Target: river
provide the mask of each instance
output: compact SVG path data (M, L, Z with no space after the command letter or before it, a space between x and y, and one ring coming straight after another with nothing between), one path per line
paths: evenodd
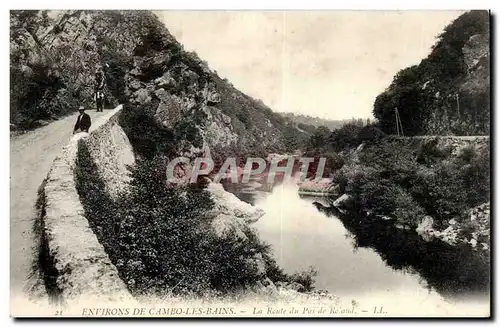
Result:
M299 196L298 187L293 183L280 184L268 191L255 179L248 184L224 184L226 190L233 193L242 200L263 209L267 213L253 225L262 240L271 245L277 262L287 273L298 272L313 267L317 272L315 287L329 292L341 298L348 298L361 302L371 302L375 305L383 305L404 308L411 306L433 309L452 305L455 309L484 312L489 306L489 265L469 251L452 247L440 242L423 242L414 231L399 229L385 222L369 225L357 223L354 218L340 217L330 208L331 201L324 197Z

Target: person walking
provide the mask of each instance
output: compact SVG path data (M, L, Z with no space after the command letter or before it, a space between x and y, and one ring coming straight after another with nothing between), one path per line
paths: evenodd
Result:
M105 78L104 73L102 69L98 69L96 72L95 79L95 98L96 102L97 112L101 112L103 111L104 103L104 94Z
M79 112L80 114L77 119L76 123L74 127L73 134L80 132L88 132L91 125L91 119L89 115L85 113L85 108L82 106L79 107Z

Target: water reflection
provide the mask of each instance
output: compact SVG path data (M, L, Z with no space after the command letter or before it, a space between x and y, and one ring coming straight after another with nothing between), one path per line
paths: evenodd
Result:
M430 242L423 241L414 231L402 230L395 227L392 223L385 221L365 221L361 222L355 217L340 214L334 207L321 204L316 201L315 206L322 212L341 221L346 229L354 236L354 246L373 248L384 261L388 265L397 270L410 269L416 272L426 280L429 286L435 289L443 296L450 297L479 295L488 293L490 281L489 272L489 258L483 257L466 245L454 247L438 240Z
M435 304L443 302L442 296L453 300L459 296L475 294L487 294L489 282L489 261L479 257L466 248L454 248L442 242L423 242L414 231L401 230L386 222L360 223L359 219L342 215L334 209L326 198L302 197L298 195L298 187L292 184L275 186L271 193L254 184L254 188L237 184L229 184L224 187L238 196L242 200L262 208L267 214L254 224L261 238L271 244L279 265L288 272L292 273L313 266L318 272L316 288L325 289L338 296L365 297L395 297L401 301L407 297L410 302Z

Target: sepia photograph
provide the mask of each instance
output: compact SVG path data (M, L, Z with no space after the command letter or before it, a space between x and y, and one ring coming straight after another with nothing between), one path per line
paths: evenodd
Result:
M10 184L10 317L147 318L487 318L491 317L491 131L490 53L492 16L489 10L9 10Z

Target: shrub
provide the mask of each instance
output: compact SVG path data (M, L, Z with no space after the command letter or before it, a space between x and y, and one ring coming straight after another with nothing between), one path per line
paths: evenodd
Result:
M490 201L490 164L489 149L477 150L471 147L465 148L457 158L452 155L451 146L440 147L437 140L418 142L416 147L403 141L392 139L373 144L368 144L358 155L358 160L350 160L340 170L333 173L332 182L339 186L340 193L348 193L353 197L349 208L356 213L370 211L378 215L390 216L402 222L415 225L425 214L433 217L437 227L446 227L445 222L453 218L463 219L463 213L471 208Z
M304 287L304 291L309 292L313 290L314 290L315 277L316 277L318 273L313 267L309 267L309 269L301 272L296 273L290 276L288 279L289 282L294 282L298 283Z
M332 179L331 186L337 185L338 189L341 194L346 192L346 190L348 183L348 179L344 171L340 170L338 170L333 173L331 177Z
M324 155L326 158L325 167L328 173L329 172L333 172L340 169L344 166L345 162L345 161L343 157L337 153L329 153Z
M450 157L452 153L452 147L450 146L438 147L438 141L439 143L438 137L430 141L424 140L422 146L418 148L417 153L417 162L421 164L429 166Z
M10 109L11 115L11 122L15 124L18 128L27 129L37 127L37 120L49 120L57 116L64 114L73 108L77 108L72 95L65 91L65 86L62 80L59 76L50 66L50 62L44 57L37 57L37 61L32 63L30 68L22 69L22 67L12 66L10 71L11 95Z
M119 123L122 127L127 135L136 154L145 158L151 159L158 155L169 155L175 153L175 141L173 132L164 127L159 125L154 119L151 110L155 110L155 103L152 103L141 106L128 104L125 105L119 119Z
M411 184L413 178L418 167L416 154L408 147L399 145L399 144L387 141L367 148L362 152L359 157L362 164L372 167L377 171L382 179L387 179L400 186L407 187Z
M471 163L476 156L476 151L474 147L472 146L467 146L461 150L458 156L458 158L465 162L466 163Z
M387 136L382 130L377 127L373 125L367 125L360 130L357 136L357 138L358 142L363 143L361 142L372 143L376 143L378 142Z
M348 148L352 148L357 146L361 143L357 138L365 123L361 120L354 120L345 124L338 129L333 131L329 139L329 142L335 151L338 152Z
M309 292L314 290L315 277L317 276L317 271L313 267L309 267L308 269L301 272L298 272L291 275L285 273L283 269L279 267L273 257L269 253L268 251L264 251L263 256L266 269L266 274L269 279L275 283L281 282L284 283L299 283L304 287L298 290L300 292Z
M102 52L101 60L105 63L110 66L104 68L106 81L106 91L109 91L111 94L117 101L119 103L126 103L128 99L125 94L125 87L126 89L125 78L126 73L132 66L130 60L131 58L122 54L117 51L108 51L110 50ZM117 103L113 103L115 106Z
M415 202L410 194L401 187L386 180L375 181L370 181L361 186L360 203L361 206L373 212L373 214L387 216L397 219L398 221L413 225L417 225L425 214L425 212L422 207Z
M465 149L468 153L462 152L461 159L467 162L459 171L461 177L464 183L464 188L467 194L467 204L472 207L486 202L490 201L490 154L488 149L483 150L480 152L474 151L472 155L469 150Z
M417 174L410 191L418 203L426 210L427 214L433 217L436 222L442 222L458 216L467 208L467 193L462 180L459 174L459 167L452 162L446 161L441 163L433 168Z
M194 146L200 148L203 146L203 138L200 133L199 129L192 120L183 120L177 124L174 128L177 141L186 140L190 142Z
M130 290L134 294L156 294L162 296L168 293L205 295L222 294L235 291L254 284L262 278L253 259L257 253L262 253L266 260L268 268L273 262L267 245L261 243L253 232L249 230L243 231L247 237L244 241L233 234L223 238L217 237L211 227L211 218L207 215L214 205L209 194L201 187L192 187L188 186L176 188L166 187L165 163L162 158L156 157L146 160L139 159L132 171L132 178L129 189L116 201L112 200L84 142L80 142L77 160L76 177L77 189L83 204L86 216L90 225ZM286 274L281 275L277 273L270 278L288 278ZM313 281L303 277L309 288Z
M329 141L329 137L330 139L331 132L327 127L323 126L319 126L314 132L309 139L309 143L308 147L311 149L317 149L324 148L327 144Z

